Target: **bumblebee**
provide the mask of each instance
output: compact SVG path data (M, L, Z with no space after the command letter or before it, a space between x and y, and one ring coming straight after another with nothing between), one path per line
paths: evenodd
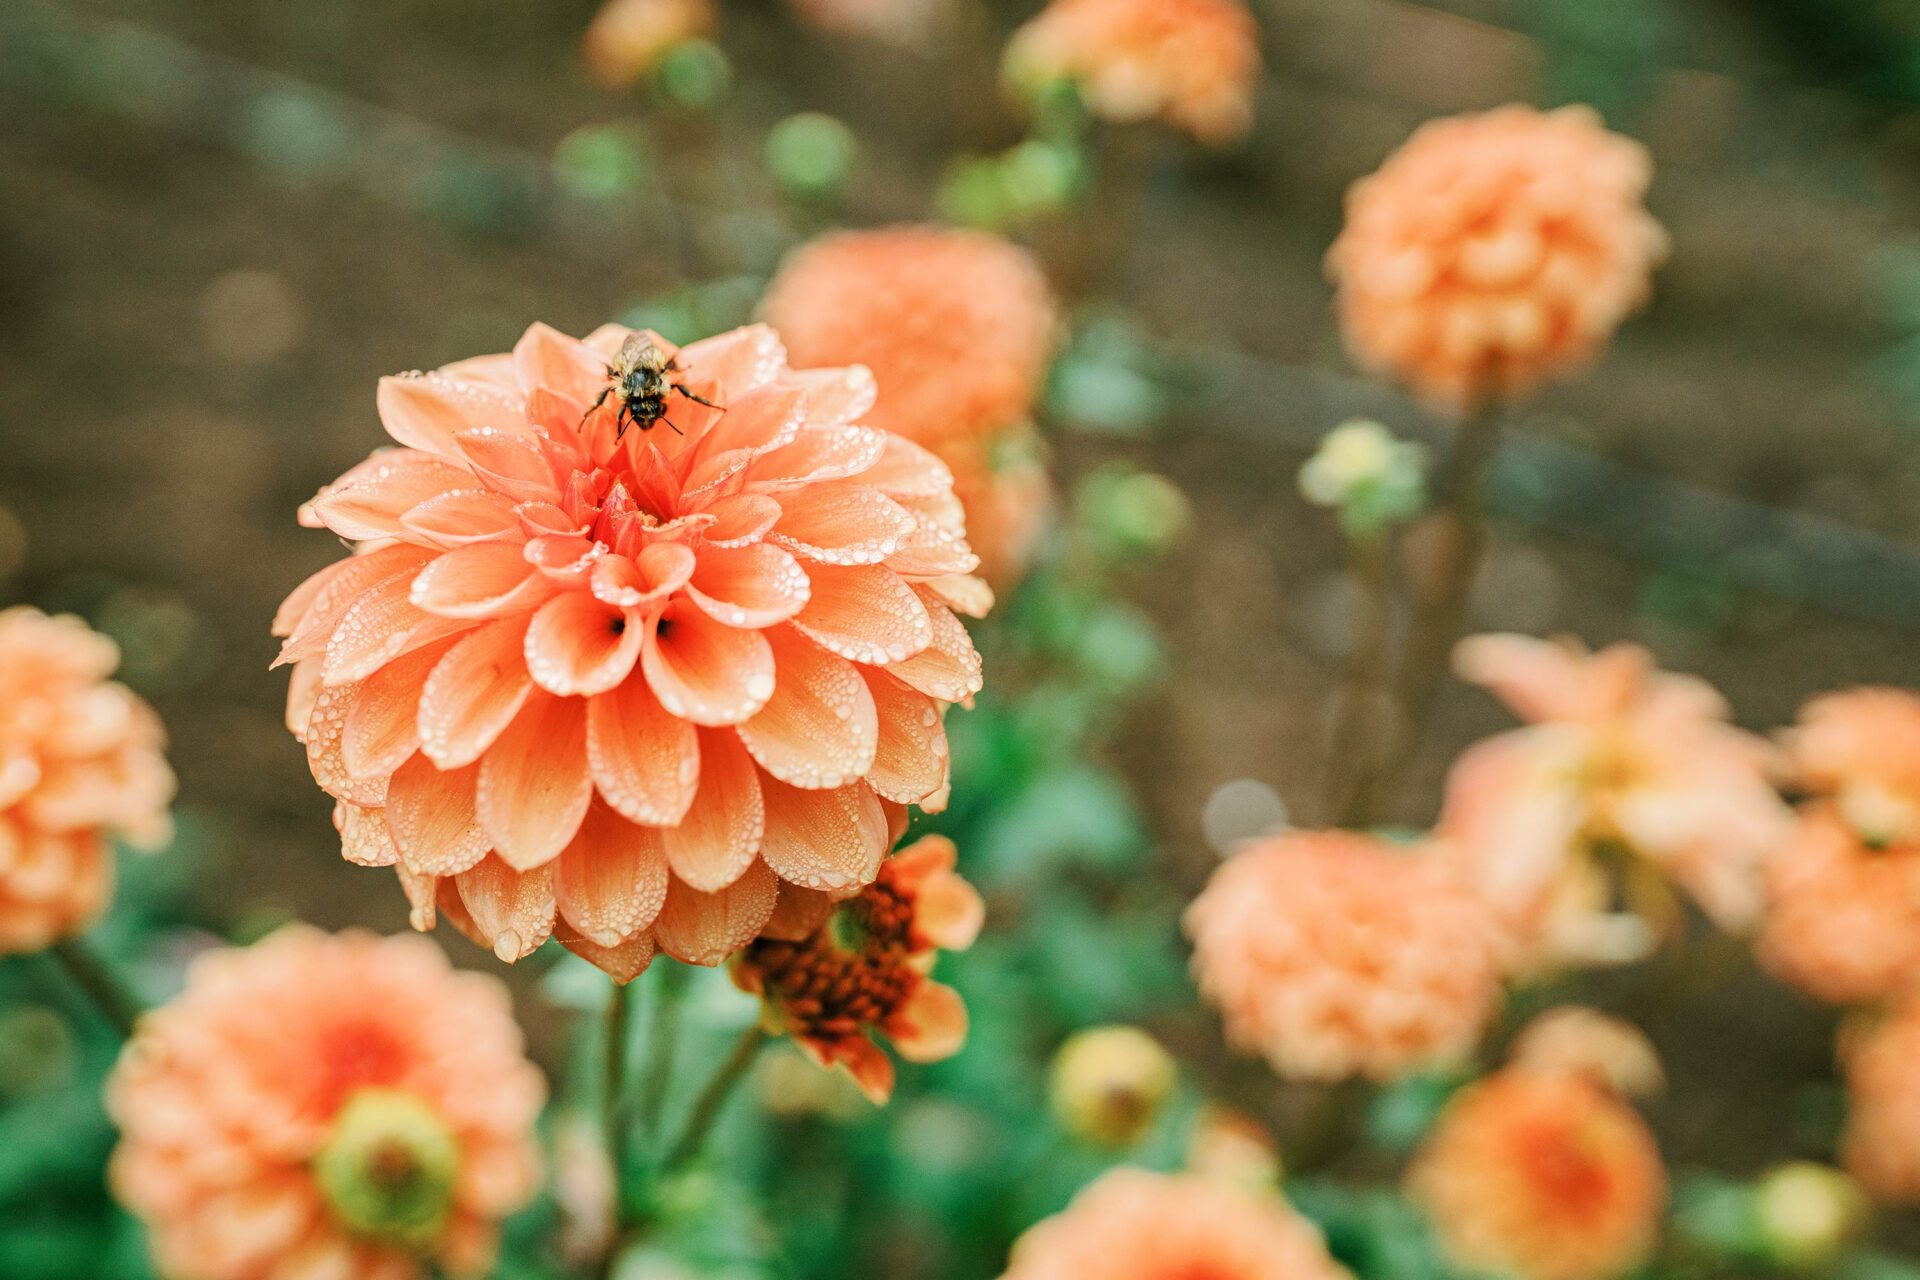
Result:
M619 410L616 420L616 441L620 439L630 424L645 432L662 420L679 435L681 429L667 418L669 395L675 393L704 406L724 410L721 406L696 394L683 384L672 380L672 375L683 372L676 357L670 356L644 334L634 333L629 336L606 369L608 382L587 412L587 417L599 409L610 395L618 398Z

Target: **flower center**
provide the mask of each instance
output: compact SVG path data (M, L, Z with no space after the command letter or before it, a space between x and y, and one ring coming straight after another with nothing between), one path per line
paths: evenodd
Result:
M923 976L906 962L911 950L912 901L883 877L837 908L825 924L805 941L796 943L762 939L750 945L745 959L762 973L766 991L775 999L795 1035L829 1039L858 1033L862 1027L882 1023L910 997Z
M456 1139L444 1120L420 1098L398 1090L368 1087L352 1095L337 1116L328 1139L313 1161L314 1178L335 1221L352 1236L421 1251L435 1243L451 1210L460 1154Z

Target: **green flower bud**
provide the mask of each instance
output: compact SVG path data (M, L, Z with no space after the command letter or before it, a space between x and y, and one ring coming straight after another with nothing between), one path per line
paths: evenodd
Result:
M348 1232L364 1239L423 1251L436 1241L452 1208L460 1152L448 1124L418 1097L399 1090L367 1088L353 1094L338 1113L329 1138L312 1163L315 1180L335 1220Z
M1845 1173L1826 1165L1802 1161L1779 1165L1762 1177L1757 1187L1757 1216L1768 1253L1776 1261L1795 1268L1822 1268L1837 1257L1865 1221L1867 1206L1863 1193Z
M1104 1146L1129 1147L1138 1142L1154 1122L1178 1080L1176 1062L1156 1040L1135 1026L1116 1025L1092 1028L1071 1036L1055 1055L1051 1068L1050 1103L1061 1125L1084 1139Z
M1344 529L1354 537L1374 534L1413 518L1425 504L1425 449L1417 443L1400 441L1378 422L1355 420L1340 425L1324 437L1319 448L1299 472L1299 490L1313 504L1337 509Z
M571 194L588 199L605 199L637 191L650 177L649 145L643 132L627 124L604 124L579 127L560 140L551 159L555 182Z
M825 114L810 112L789 117L775 125L767 137L765 156L768 169L789 193L803 198L820 198L833 195L844 185L859 150L855 136L843 122Z
M1185 494L1165 476L1121 466L1102 468L1084 479L1076 492L1076 506L1081 520L1094 541L1105 553L1120 558L1162 552L1182 538L1191 521L1191 505Z

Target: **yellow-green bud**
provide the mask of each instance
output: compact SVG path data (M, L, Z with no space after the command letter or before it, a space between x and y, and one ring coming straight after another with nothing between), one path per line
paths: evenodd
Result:
M1051 1075L1051 1103L1062 1126L1089 1141L1115 1148L1134 1145L1153 1124L1177 1080L1177 1067L1171 1056L1149 1035L1136 1027L1119 1025L1089 1029L1071 1036L1055 1055Z
M415 1095L392 1089L368 1088L351 1095L336 1117L331 1134L312 1164L316 1182L335 1220L350 1234L369 1240L423 1250L436 1242L452 1206L459 1165L459 1144L445 1121Z
M1779 1165L1763 1176L1757 1186L1757 1217L1770 1257L1796 1269L1820 1267L1834 1259L1864 1223L1867 1212L1866 1198L1849 1176L1830 1166L1804 1161Z
M1324 437L1317 452L1303 465L1298 477L1301 493L1313 504L1337 509L1349 534L1370 534L1407 520L1419 512L1425 500L1425 451L1419 444L1399 440L1381 423L1356 419L1340 425Z

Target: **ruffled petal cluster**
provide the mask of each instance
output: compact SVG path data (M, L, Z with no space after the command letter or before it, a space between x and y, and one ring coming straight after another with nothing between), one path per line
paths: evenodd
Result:
M1467 411L1590 361L1649 295L1651 271L1664 259L1668 239L1642 204L1653 169L1642 145L1607 131L1590 108L1568 107L1544 113L1518 105L1496 110L1434 121L1421 126L1376 173L1355 183L1347 194L1345 226L1327 256L1327 273L1337 287L1337 311L1348 347L1361 366L1405 382L1420 398L1449 411Z
M904 226L830 234L801 249L780 269L762 305L763 315L782 335L796 366L863 364L875 373L881 392L867 421L932 449L950 466L983 578L999 587L1016 582L1032 558L1052 505L1052 491L1029 418L1053 349L1059 314L1050 289L1032 255L1004 240L981 232Z
M1658 671L1643 648L1621 644L1591 655L1573 643L1491 634L1462 641L1454 660L1461 678L1488 687L1531 725L1480 742L1462 754L1449 774L1438 830L1448 855L1494 907L1508 937L1510 966L1523 970L1565 962L1628 961L1644 953L1671 913L1664 887L1667 877L1681 884L1722 929L1739 930L1756 923L1762 903L1762 868L1792 835L1793 817L1768 780L1776 759L1766 741L1730 725L1724 700L1701 680ZM1616 877L1624 879L1629 902L1640 914L1609 912Z
M955 872L956 850L947 838L929 835L884 862L876 879L854 897L840 901L804 889L788 892L760 936L735 958L731 971L736 984L763 1000L768 1022L822 1067L842 1066L873 1102L886 1103L894 1086L894 1066L872 1037L884 1035L909 1062L936 1062L960 1051L967 1029L966 1009L957 991L929 977L939 952L969 948L984 921L984 906L977 892Z
M874 402L874 382L863 368L793 372L773 332L752 327L679 348L651 339L673 366L664 419L619 427L607 370L629 331L609 326L582 342L535 325L511 352L381 382L379 410L399 449L378 452L303 508L303 519L352 541L355 552L297 587L275 621L294 672L288 715L316 780L332 797L347 859L397 868L423 930L440 914L511 962L554 936L622 981L640 972L658 948L686 962L715 965L760 932L784 887L850 897L876 877L903 805L944 803L948 765L943 713L980 689L980 660L950 602L978 608L983 594L947 467L924 448L861 421Z
M1920 1206L1920 1070L1920 997L1909 995L1878 1015L1867 1015L1844 1030L1839 1053L1848 1091L1848 1116L1841 1145L1845 1167L1871 1196L1886 1203Z
M1583 1073L1509 1067L1461 1090L1449 1103L1408 1171L1407 1192L1425 1211L1448 1258L1461 1269L1533 1280L1613 1280L1633 1272L1652 1254L1666 1201L1667 1179L1657 1147L1643 1120L1632 1108Z
M1508 1051L1509 1063L1529 1070L1563 1072L1584 1076L1621 1097L1646 1097L1660 1093L1665 1088L1665 1073L1657 1051L1644 1032L1632 1023L1588 1007L1563 1004L1535 1016L1516 1035Z
M1878 848L1920 841L1920 694L1896 688L1867 687L1823 695L1803 706L1796 727L1782 734L1796 782L1810 794L1830 799L1837 813L1863 841Z
M1805 809L1794 839L1767 870L1768 904L1758 955L1771 972L1821 999L1838 1004L1870 1003L1920 985L1920 841L1879 848L1865 844L1830 803L1818 802Z
M1082 1191L1064 1211L1033 1226L1016 1242L1003 1280L1160 1280L1193 1277L1208 1280L1346 1280L1348 1273L1331 1258L1317 1229L1277 1195L1194 1174L1161 1174L1123 1166L1107 1173Z
M1250 10L1239 0L1054 0L1013 36L1004 58L1005 79L1017 91L1029 94L1053 81L1071 80L1092 113L1122 124L1161 118L1213 146L1234 142L1250 129L1261 63L1257 28Z
M0 611L0 953L37 950L84 928L108 902L112 883L111 840L116 837L147 848L166 842L170 829L168 810L176 784L162 754L165 733L150 707L126 688L107 679L120 660L115 645L74 617L52 617L24 605Z
M1199 990L1220 1012L1231 1044L1263 1055L1286 1078L1328 1081L1357 1076L1386 1080L1457 1058L1472 1050L1500 998L1493 922L1483 903L1433 854L1396 849L1368 835L1331 831L1287 834L1249 844L1221 865L1186 914Z
M107 1105L123 1136L110 1165L112 1190L145 1225L159 1272L170 1280L283 1280L319 1276L409 1280L436 1267L452 1275L484 1275L492 1261L498 1221L530 1200L540 1181L534 1125L546 1094L543 1079L527 1060L504 986L489 977L455 972L428 941L289 926L252 947L208 953L191 964L183 994L142 1019L108 1082ZM416 1211L389 1232L378 1230L382 1205ZM337 1172L343 1154L365 1158L359 1184Z

